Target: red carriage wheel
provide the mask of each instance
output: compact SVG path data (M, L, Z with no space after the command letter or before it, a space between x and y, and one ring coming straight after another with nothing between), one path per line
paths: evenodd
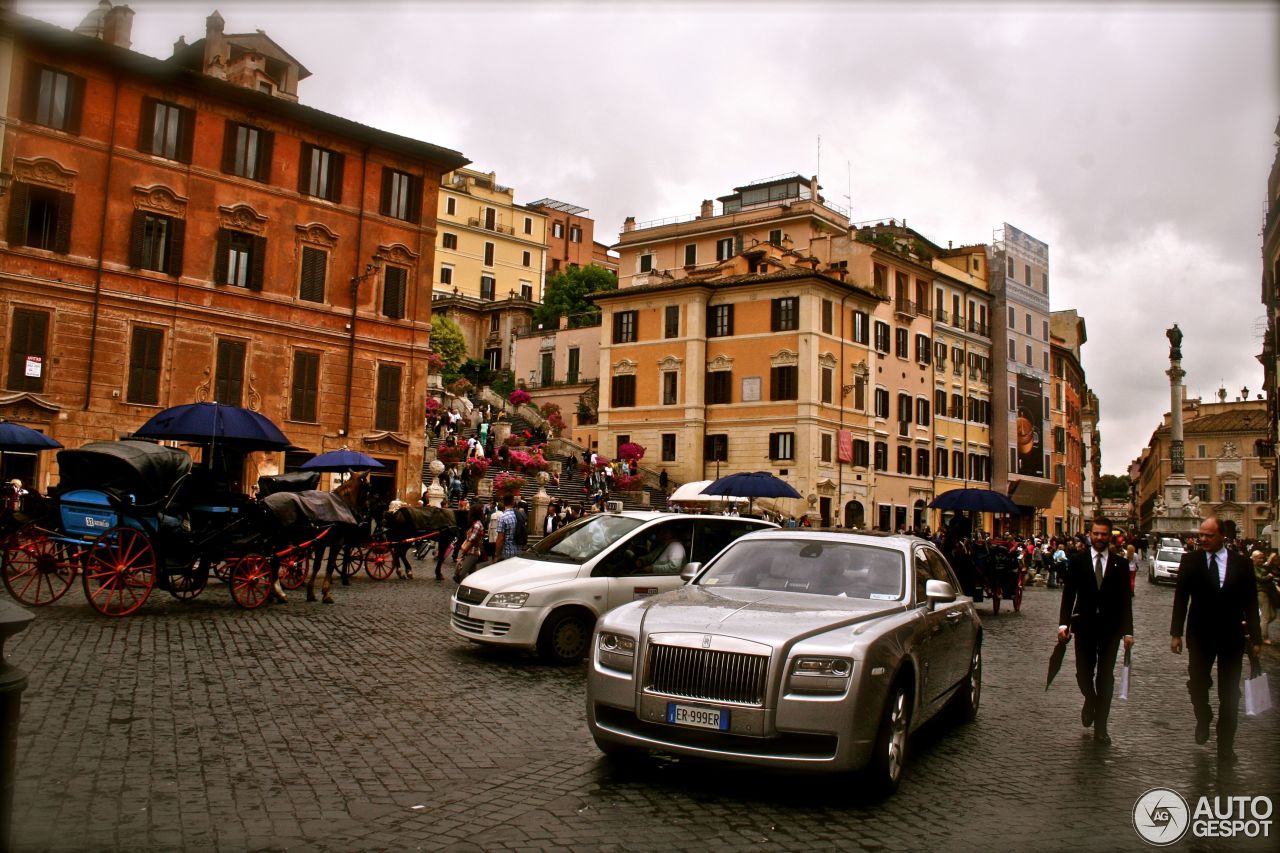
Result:
M68 546L51 540L46 534L35 531L27 532L20 530L7 540L0 556L3 566L2 576L4 585L14 599L29 606L41 606L50 604L64 595L74 581L76 573L76 555Z
M395 566L395 556L390 542L378 541L369 544L364 550L364 567L367 574L374 580L386 580L393 574Z
M309 549L291 550L289 554L279 559L277 566L277 577L282 587L287 590L295 590L300 588L305 584L310 568L310 562L311 554Z
M229 586L233 601L242 609L255 609L266 602L270 594L273 582L269 561L263 556L256 554L249 554L229 562Z
M197 557L191 564L168 572L163 586L176 600L191 600L197 597L204 589L207 584L210 571L209 562L205 557Z
M1001 585L997 584L991 591L991 595L993 610L993 614L998 614L1000 610L1001 599L1003 591Z
M114 527L102 533L92 544L87 555L83 578L83 584L86 597L92 607L103 615L116 617L132 614L144 604L154 587L156 575L156 554L148 538L138 530L128 527Z

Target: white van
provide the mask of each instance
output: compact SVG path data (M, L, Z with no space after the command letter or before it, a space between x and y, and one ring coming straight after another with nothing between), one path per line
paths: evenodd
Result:
M681 576L690 564L703 564L738 537L750 531L777 525L752 518L628 511L589 515L546 536L524 553L471 573L455 591L450 603L452 632L473 642L535 649L546 661L565 664L580 660L586 652L596 619L604 612L623 603L673 589L686 582Z

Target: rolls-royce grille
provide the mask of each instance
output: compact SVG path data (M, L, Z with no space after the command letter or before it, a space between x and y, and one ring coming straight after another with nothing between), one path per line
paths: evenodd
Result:
M646 672L645 689L662 694L701 700L760 706L764 701L768 657L667 645L652 645L649 650Z

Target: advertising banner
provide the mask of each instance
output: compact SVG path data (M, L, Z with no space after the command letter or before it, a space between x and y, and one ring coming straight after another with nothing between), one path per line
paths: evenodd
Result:
M852 445L852 432L848 430L839 430L837 434L837 457L839 462L846 463L851 463L853 460Z
M1041 383L1033 378L1019 375L1017 382L1017 402L1016 425L1017 459L1017 474L1036 477L1045 477L1042 427L1043 423L1043 393Z

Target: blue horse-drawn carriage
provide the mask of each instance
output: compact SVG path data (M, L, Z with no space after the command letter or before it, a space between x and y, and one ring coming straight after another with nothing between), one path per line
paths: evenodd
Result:
M157 586L180 600L199 596L214 569L228 581L232 600L248 610L264 604L272 590L273 572L256 507L249 498L219 491L205 479L203 469L193 470L191 457L186 452L144 441L97 442L57 453L61 476L53 510L10 536L2 552L3 584L16 599L31 605L49 604L64 595L79 572L89 604L105 616L125 616L138 610Z

